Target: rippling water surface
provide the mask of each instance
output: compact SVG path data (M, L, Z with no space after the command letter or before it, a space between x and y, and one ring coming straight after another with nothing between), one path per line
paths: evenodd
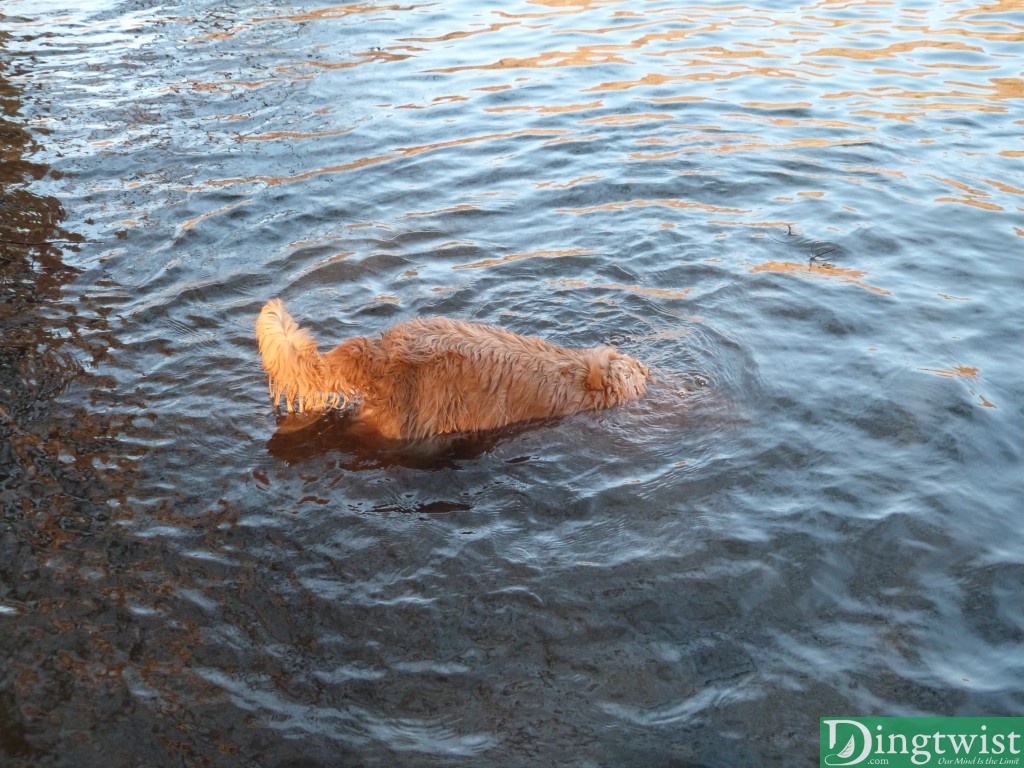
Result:
M3 172L0 375L0 761L6 766L795 766L816 761L818 717L844 715L1024 715L1021 306L1024 284L1024 15L1018 2L805 2L689 5L655 0L364 3L82 2L10 1L0 19ZM487 322L572 345L614 343L650 364L659 382L645 399L623 408L463 441L438 454L372 444L332 417L295 429L271 412L253 338L254 316L275 295L326 344L418 316L441 314Z

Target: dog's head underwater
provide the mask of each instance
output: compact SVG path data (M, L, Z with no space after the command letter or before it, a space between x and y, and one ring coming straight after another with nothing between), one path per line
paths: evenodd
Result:
M283 401L288 412L307 412L348 405L358 408L358 418L389 439L416 439L445 434L488 430L513 424L617 406L643 396L651 377L647 366L609 346L581 349L562 347L536 337L523 336L495 327L445 318L416 319L389 328L379 338L353 337L321 355L313 338L293 320L282 301L274 298L264 306L256 324L256 335L275 408Z

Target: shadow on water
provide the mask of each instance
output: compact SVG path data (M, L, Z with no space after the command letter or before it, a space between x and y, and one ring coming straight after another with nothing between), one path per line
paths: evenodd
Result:
M341 453L342 459L338 468L348 471L394 466L423 470L455 469L462 463L474 460L492 451L504 441L529 432L553 421L549 420L514 425L484 432L443 435L412 441L404 441L385 438L347 412L332 411L325 414L295 414L278 417L276 431L267 442L267 450L270 455L289 464L296 464L331 453ZM447 508L426 511L453 511Z

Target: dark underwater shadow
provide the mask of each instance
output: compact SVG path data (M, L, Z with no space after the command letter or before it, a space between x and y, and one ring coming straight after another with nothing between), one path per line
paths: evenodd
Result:
M493 450L499 443L543 426L554 420L535 421L483 432L451 434L415 440L398 440L386 438L347 411L329 411L325 413L281 415L277 417L277 429L267 442L267 450L273 456L290 464L299 463L329 454L341 455L341 469L361 470L392 466L426 470L452 469L462 463L474 460Z

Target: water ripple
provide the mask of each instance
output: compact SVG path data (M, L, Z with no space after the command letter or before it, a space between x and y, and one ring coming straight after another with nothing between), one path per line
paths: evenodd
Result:
M804 2L764 8L624 0L513 2L496 9L462 2L230 8L203 0L143 11L105 0L63 9L17 0L3 21L3 83L11 155L4 181L23 194L3 198L22 224L58 214L67 230L28 257L6 236L2 428L0 614L7 679L0 716L14 764L99 765L97 754L136 763L434 765L788 765L813 761L815 719L830 714L1022 714L1021 530L1017 522L1022 422L1018 356L1022 187L1020 13L1015 3ZM624 408L484 434L399 446L361 432L346 415L278 418L270 406L252 335L256 314L271 296L282 296L323 347L420 315L455 315L574 345L614 344L650 364L655 380L646 397Z

